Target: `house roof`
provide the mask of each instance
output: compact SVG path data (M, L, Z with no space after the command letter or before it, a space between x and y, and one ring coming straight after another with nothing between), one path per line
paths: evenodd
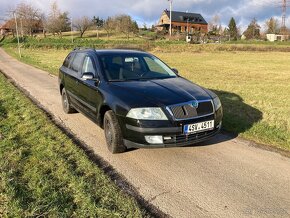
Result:
M11 20L6 21L6 23L4 23L1 27L0 25L0 29L4 29L9 30L15 29L15 20L13 19L9 19ZM43 28L43 22L40 20L34 20L36 21L32 21L33 27L36 30L42 30ZM23 23L25 23L25 20L23 20Z
M176 11L172 11L172 22L188 22L194 24L208 24L202 16L201 14L193 13L189 13ZM166 10L164 12L166 13L169 18L170 16L170 11Z
M5 29L10 30L8 29L13 29L13 28L15 24L13 19L11 19L9 20L1 26L0 25L0 29Z

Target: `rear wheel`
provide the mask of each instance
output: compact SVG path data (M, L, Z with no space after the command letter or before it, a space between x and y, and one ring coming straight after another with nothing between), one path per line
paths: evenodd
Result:
M68 114L76 112L74 108L72 107L69 99L66 92L65 88L63 88L62 91L62 103L64 112Z
M112 110L110 110L106 112L104 118L104 130L107 146L109 151L114 154L117 153L121 153L126 151L126 147L124 146L122 133L116 116Z

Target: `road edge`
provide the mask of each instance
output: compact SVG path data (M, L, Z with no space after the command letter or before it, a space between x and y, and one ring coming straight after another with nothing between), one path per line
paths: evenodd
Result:
M163 212L158 208L147 200L143 198L143 197L133 185L121 174L108 162L101 157L97 154L83 141L77 138L75 134L68 128L59 121L57 120L55 116L44 107L41 103L19 84L5 72L1 69L0 72L7 80L11 84L16 88L23 94L36 106L45 114L49 121L50 121L59 129L72 140L74 144L83 150L89 159L107 175L116 186L123 192L129 196L133 197L136 201L139 206L146 211L146 215L149 217L155 217L166 218L171 216ZM50 76L55 76L54 74Z

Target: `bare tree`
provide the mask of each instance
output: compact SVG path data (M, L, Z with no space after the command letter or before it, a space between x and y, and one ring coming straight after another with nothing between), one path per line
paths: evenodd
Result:
M13 12L14 13L16 13L20 27L22 36L27 34L32 35L35 31L39 31L43 29L42 16L42 14L40 10L32 5L33 4L23 3L19 3L16 8Z
M126 36L128 40L131 32L136 33L137 29L138 31L138 26L136 22L132 20L132 18L128 15L119 15L115 17L115 21L116 25L115 24L116 30L126 35Z
M222 25L221 24L219 25L217 31L218 29L218 33L221 37L223 35L224 29Z
M107 38L109 38L110 34L112 34L112 33L115 29L115 19L111 17L108 17L104 23L103 27L107 34Z
M77 30L78 31L80 32L80 37L82 38L84 33L91 27L92 27L93 23L88 17L84 16L78 19L74 20L74 26Z
M248 26L246 30L244 31L243 36L244 34L247 40L254 39L259 39L261 36L260 31L261 27L260 26L257 22L256 18L254 18Z
M51 10L46 20L45 19L45 24L44 26L46 31L51 32L49 33L57 34L61 36L62 36L62 32L71 30L70 29L70 23L67 12L62 12L58 7L57 3L55 1L51 6Z
M266 21L265 25L266 29L266 33L269 34L278 34L280 29L279 22L278 20L272 17L270 19Z
M114 17L108 17L104 23L103 27L104 29L107 33L107 37L109 38L110 34L114 32L122 33L129 39L131 33L135 33L135 34L140 30L136 21L132 20L132 18L128 15L122 14L124 15L118 15Z
M217 33L220 25L221 25L220 16L216 14L216 15L213 16L211 21L209 23L209 31L216 33Z

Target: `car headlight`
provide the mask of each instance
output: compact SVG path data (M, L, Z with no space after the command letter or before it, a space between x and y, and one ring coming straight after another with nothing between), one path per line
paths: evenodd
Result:
M213 100L214 105L215 109L216 110L217 110L222 106L221 103L220 99L217 97L216 96Z
M164 113L161 108L157 108L151 107L153 108L134 108L129 111L126 117L133 118L133 119L146 120L168 120L168 119Z

